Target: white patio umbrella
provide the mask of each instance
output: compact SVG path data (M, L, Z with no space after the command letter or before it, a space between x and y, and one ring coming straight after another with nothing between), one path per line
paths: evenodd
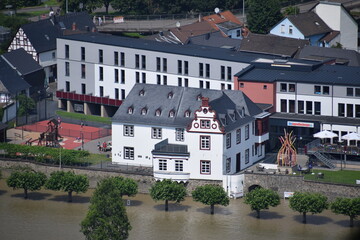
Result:
M330 138L331 140L331 144L332 142L332 140L333 138L339 136L335 133L331 132L327 130L323 130L323 131L313 134L313 137L323 139Z
M343 140L347 140L348 141L348 145L349 145L349 141L354 140L359 141L360 139L360 134L353 132L348 134L347 134L341 137Z

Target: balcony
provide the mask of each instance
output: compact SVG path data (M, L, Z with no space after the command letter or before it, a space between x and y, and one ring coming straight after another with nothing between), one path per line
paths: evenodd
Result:
M119 106L121 105L122 101L122 100L111 99L108 97L99 97L88 95L83 94L79 94L72 92L65 92L62 90L60 90L56 92L56 97L60 99L63 99L76 101L90 103L105 105L118 107Z
M256 138L256 143L262 143L268 140L269 140L269 133L264 133L263 135L255 136Z
M154 171L154 178L157 180L171 179L171 180L179 182L186 182L189 180L190 174L191 173L184 172L180 172L162 171Z

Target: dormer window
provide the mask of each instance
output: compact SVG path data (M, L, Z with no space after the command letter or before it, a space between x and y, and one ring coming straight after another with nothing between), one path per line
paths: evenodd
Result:
M197 101L201 101L202 99L202 95L200 93L197 97Z
M241 110L241 117L244 117L245 115L245 110L244 106Z
M133 114L133 108L131 107L129 107L127 112L129 113L127 114Z
M146 115L147 113L147 109L146 108L142 108L141 113L141 115Z
M173 110L172 109L169 113L169 117L172 118L175 116L175 111Z
M159 109L157 109L155 113L155 116L160 116L161 114L161 110Z
M145 92L143 89L141 91L140 89L139 96L144 96Z
M168 99L172 99L173 97L173 92L169 92L168 95Z
M186 111L185 112L185 117L188 118L190 117L190 111L188 110Z

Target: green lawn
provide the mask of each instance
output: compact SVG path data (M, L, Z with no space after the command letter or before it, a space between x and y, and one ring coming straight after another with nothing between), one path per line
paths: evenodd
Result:
M90 163L91 165L100 164L101 162L103 163L107 162L111 162L111 158L107 158L107 156L103 154L90 154L89 156L85 157L82 159L80 159L84 162ZM111 152L108 153L111 155Z
M91 115L87 115L78 113L74 113L62 111L57 110L56 113L57 115L66 118L70 118L83 120L85 121L98 122L106 124L111 124L111 118L107 117L103 117Z
M313 180L318 181L335 183L346 184L356 184L356 180L360 180L360 171L344 170L333 171L327 170L313 170L314 174L307 174L304 176L305 180ZM317 178L319 172L324 173L324 178L322 179Z
M44 14L46 14L47 17L49 13L49 11L47 10L43 10L41 11L37 11L22 13L17 13L16 15L20 17L28 18L33 17L40 16Z

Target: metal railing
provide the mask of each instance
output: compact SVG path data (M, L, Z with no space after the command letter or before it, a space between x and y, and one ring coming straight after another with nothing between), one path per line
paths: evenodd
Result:
M318 151L315 151L313 155L319 160L325 164L325 165L331 169L337 168L336 167L332 162L331 160L327 158L322 154Z

